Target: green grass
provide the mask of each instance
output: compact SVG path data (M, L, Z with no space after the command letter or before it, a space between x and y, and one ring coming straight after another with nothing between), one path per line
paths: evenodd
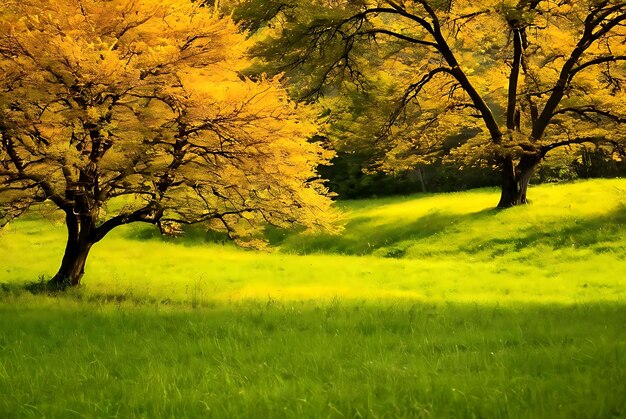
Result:
M309 304L300 302L287 304L247 303L192 310L68 300L64 301L31 301L0 308L2 361L0 368L0 416L99 417L119 416L178 417L393 417L608 417L625 415L626 344L623 306L603 305L497 307L411 303Z
M341 236L299 235L273 230L268 235L280 249L270 254L241 250L196 230L181 239L163 240L144 226L130 226L117 231L93 248L82 288L62 294L30 294L23 285L55 272L63 250L64 226L35 212L0 233L0 417L546 417L626 418L626 180L602 180L531 188L532 205L504 211L492 210L498 191L488 190L340 203L346 213L346 230Z

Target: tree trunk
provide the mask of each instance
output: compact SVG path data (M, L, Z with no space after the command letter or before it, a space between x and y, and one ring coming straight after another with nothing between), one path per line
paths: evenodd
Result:
M529 183L541 159L539 156L525 156L521 158L517 168L515 168L512 159L508 158L504 161L502 169L502 189L501 198L497 208L507 208L528 203L527 194Z
M93 228L92 218L88 216L84 217L69 212L66 216L66 223L68 235L65 251L60 268L56 275L50 280L50 284L56 288L65 288L69 286L78 286L84 274L85 264L90 250L93 244L89 239L90 232Z
M527 196L527 192L530 180L534 172L534 168L532 169L528 169L521 171L518 177L518 200L517 198L518 205L523 204L527 204L528 202Z
M519 191L515 176L514 164L512 159L508 157L504 159L501 170L502 174L501 197L497 207L500 208L509 208L517 205Z
M420 183L422 193L426 193L427 192L427 188L426 183L424 177L424 168L421 166L417 166L416 171L417 176Z

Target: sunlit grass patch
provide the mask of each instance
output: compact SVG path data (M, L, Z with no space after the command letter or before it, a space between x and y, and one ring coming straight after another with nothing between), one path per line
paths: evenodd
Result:
M222 301L249 299L407 298L438 301L535 301L568 303L580 301L623 301L626 246L624 240L626 213L623 203L626 180L606 180L560 185L544 185L532 189L534 204L505 211L493 210L498 191L489 190L341 203L346 210L347 225L344 234L336 236L287 235L282 240L279 251L268 253L245 251L196 229L177 239L161 239L156 228L131 226L119 229L94 247L89 259L85 278L86 292L122 294L129 292L168 300ZM60 223L32 214L0 233L0 241L4 250L0 256L0 282L25 283L53 273L61 259L65 233ZM601 289L592 284L604 284Z

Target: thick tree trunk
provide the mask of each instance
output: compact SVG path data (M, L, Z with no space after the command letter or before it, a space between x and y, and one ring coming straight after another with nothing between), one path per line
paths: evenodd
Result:
M89 240L90 232L93 226L91 217L87 217L81 218L81 216L70 213L66 215L66 221L68 236L65 251L60 268L56 275L50 280L50 284L57 288L64 288L70 286L78 286L84 274L84 270L86 261L93 242Z
M502 168L502 183L501 198L497 208L507 208L528 203L527 194L529 183L541 159L539 156L525 156L521 158L517 168L514 168L514 164L511 158L505 159Z
M56 275L50 280L49 285L58 289L80 285L84 272L85 264L90 250L93 245L103 239L110 231L119 226L133 222L144 222L157 225L163 215L163 210L150 205L128 214L119 214L96 227L96 214L89 211L89 207L77 199L79 209L86 209L78 212L73 207L66 210L67 241L65 251L61 265Z
M501 168L502 174L501 196L500 201L498 204L498 208L509 208L517 205L517 201L519 192L517 183L515 177L515 173L513 160L510 158L506 158L503 163Z
M69 286L78 286L84 274L84 268L90 248L90 246L72 244L68 243L65 252L61 266L58 272L49 282L57 287L62 288Z

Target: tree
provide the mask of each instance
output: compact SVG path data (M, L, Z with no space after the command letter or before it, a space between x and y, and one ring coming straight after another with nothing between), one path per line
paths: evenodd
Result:
M278 79L261 77L254 82L239 73L250 63L244 57L247 43L238 26L212 9L187 1L159 0L132 1L126 0L22 0L9 2L0 13L0 220L3 225L24 213L33 204L48 201L64 212L68 236L61 267L51 281L59 285L79 285L90 249L116 227L138 221L164 227L172 223L206 223L209 228L223 230L240 245L260 245L260 232L266 224L288 227L295 225L334 230L331 201L315 167L327 163L332 154L308 139L318 132L315 109L292 103Z
M256 14L274 17L265 33L266 68L288 72L305 100L324 92L329 85L345 87L349 84L362 91L393 91L395 110L387 114L376 139L386 154L382 166L402 167L413 159L433 151L433 144L443 145L450 137L472 134L447 156L463 164L481 164L495 166L502 173L502 194L498 207L509 207L527 202L527 188L534 171L548 153L557 148L587 143L610 145L616 154L623 149L624 139L622 124L626 121L623 86L626 55L626 3L618 0L359 0L348 2L325 0L311 4L298 0L265 0L265 13ZM259 7L259 0L242 0L246 6L251 3ZM239 15L246 20L245 10L255 10L241 6Z

